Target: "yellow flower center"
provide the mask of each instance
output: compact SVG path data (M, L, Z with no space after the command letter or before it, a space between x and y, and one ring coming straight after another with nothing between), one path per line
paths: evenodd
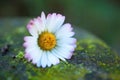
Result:
M38 41L38 45L39 45L41 49L46 50L50 50L56 46L56 38L54 34L48 32L44 32L40 35L39 36Z

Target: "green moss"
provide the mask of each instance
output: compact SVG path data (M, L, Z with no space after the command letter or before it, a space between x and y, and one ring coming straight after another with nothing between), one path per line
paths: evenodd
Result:
M82 53L85 53L83 54L79 54L79 57L76 59L81 59L81 63L85 64L84 65L92 70L94 70L99 71L99 70L105 73L110 73L105 76L109 76L107 77L110 78L114 80L119 80L120 78L120 77L116 77L118 76L119 73L120 75L120 56L114 51L109 48L111 47L108 47L105 43L100 40L96 38L97 39L87 39L79 40L79 42L78 46L81 46L83 49L82 50L78 48L76 50Z
M20 58L19 59L24 57L24 53L22 51L18 51L20 52L16 55L16 58Z
M57 79L61 80L65 80L63 79L70 80L75 80L79 78L83 79L85 74L91 72L85 68L81 65L80 66L82 67L77 68L77 67L71 64L67 64L62 62L61 63L55 66L53 66L50 68L44 68L46 69L40 68L30 68L28 69L32 69L33 73L34 73L36 74L31 74L31 72L27 72L28 75L30 80L40 80L38 79L47 80L59 80Z

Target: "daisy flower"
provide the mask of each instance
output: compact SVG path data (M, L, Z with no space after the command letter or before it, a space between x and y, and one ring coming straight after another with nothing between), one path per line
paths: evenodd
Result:
M45 16L44 12L42 12L40 17L35 18L28 23L27 28L31 36L26 36L24 37L24 41L25 41L23 45L25 48L25 58L29 60L27 61L32 61L33 64L36 64L37 68L38 67L42 66L43 68L48 67L52 66L50 65L55 65L61 62L59 61L61 60L66 61L66 59L70 59L76 46L76 39L74 38L73 37L75 33L72 31L73 29L69 23L63 24L64 20L65 20L65 16L60 15L62 14L51 13L53 14L48 14L47 17Z

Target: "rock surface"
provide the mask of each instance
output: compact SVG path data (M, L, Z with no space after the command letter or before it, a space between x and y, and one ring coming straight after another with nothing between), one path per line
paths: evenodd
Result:
M29 35L25 27L28 21L28 19L3 19L5 20L0 20L0 27L1 25L0 34L0 80L45 80L120 80L120 56L114 51L104 42L92 34L79 28L75 27L74 28L76 33L75 37L77 38L77 47L74 53L74 54L70 60L67 60L67 62L62 62L61 60L61 63L55 66L53 66L49 68L38 68L34 65L29 62L23 57L24 55L24 49L22 46L23 42L23 38L25 35Z

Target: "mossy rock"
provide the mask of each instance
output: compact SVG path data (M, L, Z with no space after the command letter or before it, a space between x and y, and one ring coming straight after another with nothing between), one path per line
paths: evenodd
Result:
M23 41L23 37L27 35L29 35L25 27L28 21L28 19L6 19L1 21L0 37L0 49L1 47L0 56L0 80L45 80L120 80L120 56L114 51L103 41L92 34L88 32L77 27L74 27L76 33L75 37L77 38L77 47L71 59L66 62L61 61L60 64L53 66L49 68L38 68L34 65L29 62L23 57L24 55L24 48L22 47Z

